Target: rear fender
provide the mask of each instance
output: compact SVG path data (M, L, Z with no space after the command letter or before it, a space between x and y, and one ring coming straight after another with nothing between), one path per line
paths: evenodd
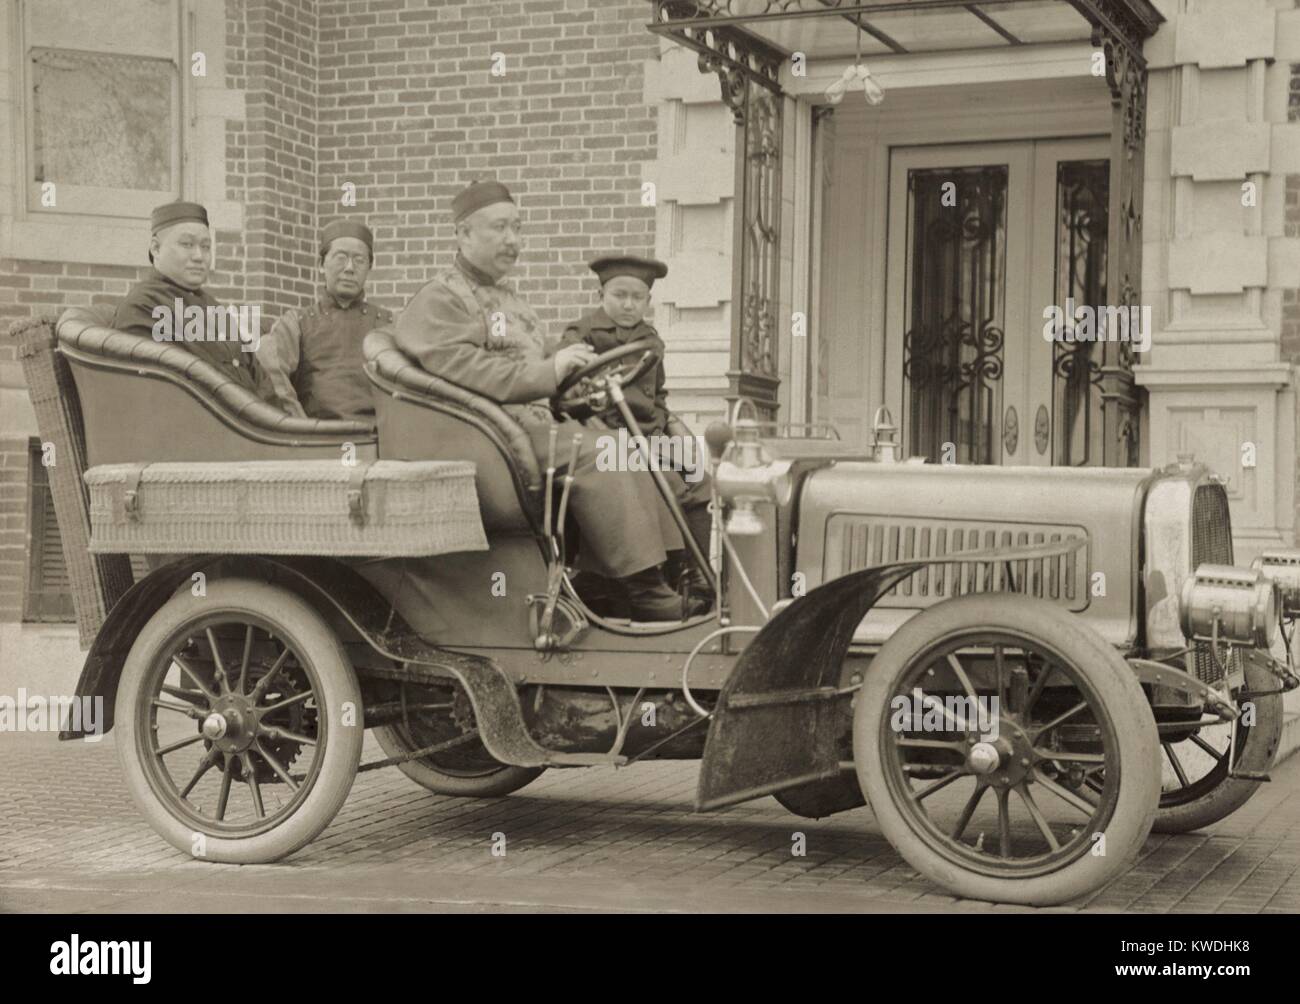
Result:
M386 652L385 640L413 633L378 591L350 566L331 558L203 555L184 558L155 570L128 590L113 607L91 645L77 687L77 697L103 697L104 707L103 733L112 730L118 682L130 649L143 628L177 590L192 583L192 577L201 570L208 578L246 576L283 585L313 605L327 620L343 628L350 627L377 651ZM83 738L84 729L65 728L60 733L60 740Z
M713 713L700 774L695 808L707 811L798 786L839 778L852 688L840 688L841 669L858 624L879 599L926 564L955 564L953 554L940 557L885 564L839 577L794 600L764 625L741 655L723 687ZM1001 570L1006 562L1065 554L1087 543L1082 538L1070 538L1053 544L960 553L960 564L982 562Z

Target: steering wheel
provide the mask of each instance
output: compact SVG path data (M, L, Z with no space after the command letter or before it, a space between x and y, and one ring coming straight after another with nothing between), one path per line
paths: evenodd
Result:
M660 361L661 353L652 338L642 338L602 353L589 363L574 371L562 380L550 402L552 411L557 414L587 414L603 412L610 404L607 391L608 381L612 378L620 388L636 381Z

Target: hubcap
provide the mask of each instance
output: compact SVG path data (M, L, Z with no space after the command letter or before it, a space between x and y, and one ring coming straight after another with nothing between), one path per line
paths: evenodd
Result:
M979 742L972 747L967 758L968 766L974 773L982 775L990 773L998 768L1000 761L999 754L995 746L989 743Z
M214 741L222 738L226 735L228 726L224 717L220 714L215 712L208 715L203 723L202 730L206 738Z

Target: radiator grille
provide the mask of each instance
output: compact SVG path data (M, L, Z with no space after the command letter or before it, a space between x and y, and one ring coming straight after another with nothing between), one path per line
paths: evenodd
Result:
M1226 565L1234 564L1229 505L1225 489L1222 485L1210 483L1197 486L1193 498L1191 526L1191 567L1193 571L1202 564L1208 563ZM1223 676L1211 653L1209 643L1195 642L1193 648L1193 670L1198 679L1206 683L1217 683ZM1239 669L1241 655L1235 650L1231 657L1231 669Z
M959 552L1055 543L1073 538L1086 543L1086 532L1081 526L1036 524L980 520L973 522L909 517L836 515L828 522L827 579L888 562L961 554ZM1087 605L1087 548L1082 546L1062 556L1010 562L964 562L959 560L926 566L893 589L876 605L886 607L922 608L947 598L972 592L1013 591L1056 601L1068 609L1082 611Z

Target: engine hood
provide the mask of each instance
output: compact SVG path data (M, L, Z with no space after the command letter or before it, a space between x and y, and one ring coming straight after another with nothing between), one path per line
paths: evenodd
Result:
M1085 542L1070 557L1017 562L1012 570L1017 590L1048 599L1083 617L1110 642L1128 648L1138 636L1139 552L1143 498L1155 474L1150 469L1009 467L841 462L805 477L798 501L796 565L808 590L842 575L886 562L999 547L1054 542L1075 536ZM985 588L987 569L954 563L924 569L883 596L855 632L854 644L879 645L908 617L946 598Z

